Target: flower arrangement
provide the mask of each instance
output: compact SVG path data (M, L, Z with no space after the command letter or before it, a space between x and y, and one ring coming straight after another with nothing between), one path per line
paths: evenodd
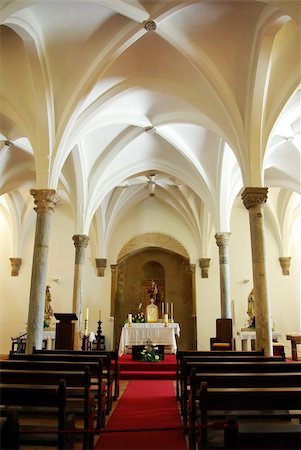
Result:
M143 323L145 322L145 318L144 314L141 310L142 306L142 303L139 303L138 310L138 312L133 314L132 322L135 323Z
M147 342L144 348L141 352L141 358L140 360L144 362L158 362L162 359L162 355L159 353L159 349L158 346L153 345L151 341L149 340L147 340Z

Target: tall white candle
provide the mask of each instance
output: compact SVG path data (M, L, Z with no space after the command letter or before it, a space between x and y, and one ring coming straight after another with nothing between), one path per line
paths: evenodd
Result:
M161 306L161 310L162 320L164 316L164 304L162 301Z
M167 301L166 306L166 313L169 314L169 304Z
M164 323L167 324L168 322L168 314L165 313L164 316Z
M89 316L89 308L86 308L86 319L88 322Z
M171 319L173 319L174 311L174 307L173 302L171 302L170 307L171 312L170 310Z
M131 324L132 324L132 314L128 314L128 323Z
M101 321L101 310L99 310L99 321Z

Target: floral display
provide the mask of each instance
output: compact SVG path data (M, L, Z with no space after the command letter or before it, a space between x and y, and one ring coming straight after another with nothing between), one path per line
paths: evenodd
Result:
M151 341L149 340L148 340L144 348L141 352L141 361L148 362L159 362L162 358L162 354L160 354L158 346L153 345Z

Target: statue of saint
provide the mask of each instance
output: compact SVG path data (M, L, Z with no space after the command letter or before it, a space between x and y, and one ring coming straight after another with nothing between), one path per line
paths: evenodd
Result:
M254 289L252 289L248 297L248 308L247 313L249 317L249 327L247 328L255 328L255 302Z
M45 306L44 313L45 317L49 318L54 315L51 305L51 297L50 286L47 285L46 287L45 300Z

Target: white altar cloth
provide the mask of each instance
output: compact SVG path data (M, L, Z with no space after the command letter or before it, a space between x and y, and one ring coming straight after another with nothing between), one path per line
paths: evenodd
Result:
M135 345L145 345L148 339L155 345L160 345L171 346L171 353L176 353L177 348L176 337L180 335L180 328L178 323L169 323L166 327L164 323L132 323L131 327L127 324L123 326L121 333L119 347L119 356L123 355L127 347Z

